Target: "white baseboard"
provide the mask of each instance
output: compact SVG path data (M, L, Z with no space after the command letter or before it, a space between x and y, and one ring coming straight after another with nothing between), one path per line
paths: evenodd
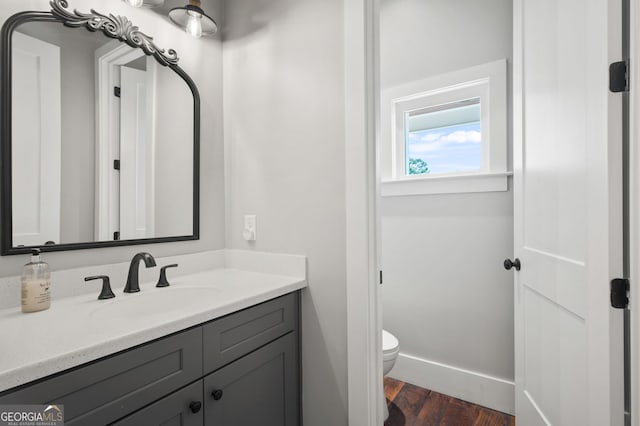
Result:
M486 407L509 414L515 415L515 386L513 382L479 373L428 360L405 354L400 353L394 367L388 375L393 378Z

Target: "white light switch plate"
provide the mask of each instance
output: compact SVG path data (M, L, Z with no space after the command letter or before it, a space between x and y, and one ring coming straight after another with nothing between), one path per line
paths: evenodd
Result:
M244 215L244 221L243 238L247 241L255 241L257 233L256 224L256 215Z

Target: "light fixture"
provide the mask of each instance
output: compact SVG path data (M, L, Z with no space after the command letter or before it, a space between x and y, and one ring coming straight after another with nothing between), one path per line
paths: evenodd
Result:
M164 0L121 0L123 1L131 6L138 8L143 7L156 7L161 6L164 2Z
M177 7L172 9L169 13L169 17L172 22L194 37L198 38L204 35L213 35L217 30L217 25L213 19L204 13L200 0L189 0L189 3L183 7Z

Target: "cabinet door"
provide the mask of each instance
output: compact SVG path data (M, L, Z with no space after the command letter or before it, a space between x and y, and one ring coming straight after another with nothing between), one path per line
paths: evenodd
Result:
M113 426L138 426L142 425L149 426L201 426L203 422L202 391L202 381L200 380L170 395L131 415L113 424Z
M216 426L246 426L250 425L271 426L297 426L299 422L299 399L297 333L292 332L211 374L204 379L205 425Z

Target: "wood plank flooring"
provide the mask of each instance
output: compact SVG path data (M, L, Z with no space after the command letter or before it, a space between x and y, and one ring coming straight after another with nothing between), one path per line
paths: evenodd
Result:
M384 426L515 426L515 417L426 389L390 378L385 376L384 383L385 395L387 399L390 416Z

